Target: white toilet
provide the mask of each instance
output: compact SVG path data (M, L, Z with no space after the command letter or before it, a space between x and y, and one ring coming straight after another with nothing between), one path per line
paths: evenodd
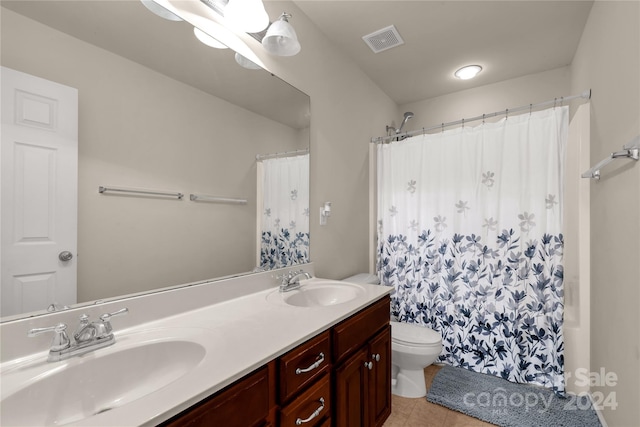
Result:
M416 398L426 396L426 387L423 369L435 362L442 349L442 340L440 334L433 330L420 325L398 322L392 319L391 324L392 332L392 394L404 397ZM377 276L369 274L358 274L344 279L344 281L363 284L380 284Z

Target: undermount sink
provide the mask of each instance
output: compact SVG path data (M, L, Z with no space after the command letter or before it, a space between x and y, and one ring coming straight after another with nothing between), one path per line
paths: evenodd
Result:
M25 378L16 380L21 383L16 390L2 392L0 424L10 426L63 425L77 422L122 406L163 388L188 373L202 361L206 354L206 348L199 343L177 334L170 338L154 338L144 334L131 334L137 336L128 342L125 336L123 348L118 348L119 342L103 353L96 352L54 363L41 362L30 368L17 369L16 375L24 374Z
M282 293L276 291L267 298L274 302L278 302L297 307L322 307L331 306L344 303L352 300L363 293L364 289L360 285L338 281L319 279L302 280L301 288Z

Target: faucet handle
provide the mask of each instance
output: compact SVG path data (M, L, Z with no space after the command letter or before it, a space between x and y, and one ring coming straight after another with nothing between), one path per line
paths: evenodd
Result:
M112 317L120 315L127 314L129 310L127 309L129 308L124 308L112 313L106 313L100 316L100 319L104 322L109 322L111 318Z
M55 334L51 346L50 351L60 351L70 347L70 340L66 332L67 325L63 323L60 323L54 326L42 328L36 328L29 330L28 337L34 337L47 332L54 332Z
M112 317L129 313L127 307L112 313L106 313L100 316L101 323L94 322L97 328L96 331L96 338L102 339L111 336L113 329L110 322L111 317Z

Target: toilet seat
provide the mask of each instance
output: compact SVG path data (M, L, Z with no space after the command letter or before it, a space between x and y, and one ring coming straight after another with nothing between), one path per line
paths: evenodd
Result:
M426 327L408 323L391 321L392 333L392 341L398 344L416 347L425 347L440 346L442 341L440 334L433 330Z

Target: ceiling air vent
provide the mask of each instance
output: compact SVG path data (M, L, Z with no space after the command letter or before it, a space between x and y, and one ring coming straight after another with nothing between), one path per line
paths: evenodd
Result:
M392 25L362 37L366 44L371 48L374 53L378 53L403 44L405 43L395 27Z

